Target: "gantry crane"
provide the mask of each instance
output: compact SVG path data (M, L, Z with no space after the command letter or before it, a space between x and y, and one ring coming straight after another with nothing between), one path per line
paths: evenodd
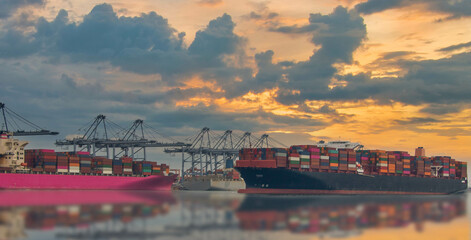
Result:
M129 156L135 159L146 160L147 158L146 148L151 147L181 147L190 146L188 144L174 140L166 136L163 137L169 142L161 142L154 139L149 139L144 133L154 133L162 135L150 126L145 125L143 120L139 119L135 120L130 128L126 129L121 127L117 124L110 121L104 115L100 114L93 120L92 124L87 127L85 133L78 137L56 141L56 146L73 146L73 152L84 150L89 151L93 157L100 151L106 151L107 158L115 159L121 156ZM136 153L143 152L143 157L137 157ZM110 150L112 150L112 154L110 156Z
M232 130L226 130L221 136L211 130L207 127L204 127L193 139L191 146L168 148L164 150L167 153L182 153L182 167L181 165L182 180L184 180L185 175L198 176L214 174L218 170L225 168L225 166L232 166L238 157L239 152L241 148L269 147L269 134L263 134L259 139L253 139L251 132L246 132L240 137L234 135ZM186 169L185 163L191 163L190 167ZM282 145L282 144L273 139L273 141L278 145Z
M33 123L15 112L7 107L4 103L0 102L0 111L2 115L2 119L0 121L3 121L1 126L0 133L6 133L10 134L14 136L27 136L50 135L58 135L59 133L44 129Z

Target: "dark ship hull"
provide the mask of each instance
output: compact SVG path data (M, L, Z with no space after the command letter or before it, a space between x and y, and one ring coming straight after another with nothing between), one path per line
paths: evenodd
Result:
M450 179L426 177L383 175L364 175L353 173L315 172L302 171L280 168L262 168L244 167L237 169L246 183L246 189L238 191L242 193L290 194L419 194L423 195L440 194L451 194L464 192L467 188L467 181L458 179Z

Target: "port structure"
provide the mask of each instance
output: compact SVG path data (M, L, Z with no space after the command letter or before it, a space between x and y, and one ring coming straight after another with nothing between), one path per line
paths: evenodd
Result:
M50 135L58 135L59 133L44 129L28 120L22 116L7 107L6 107L5 103L0 102L0 113L2 116L0 120L1 126L0 133L6 133L15 136L29 136Z
M283 146L285 146L274 139L270 138L268 134L264 134L258 138L254 137L251 132L246 132L238 135L231 130L226 130L221 135L207 127L203 127L201 131L191 138L192 142L190 146L186 146L169 148L165 148L164 152L172 154L181 153L182 159L181 174L181 181L184 181L186 176L187 177L210 175L216 174L217 171L226 168L231 168L239 156L240 149L245 148L252 148L273 147L272 143Z
M133 122L132 126L126 129L107 119L105 115L100 114L93 120L91 124L87 124L84 128L79 129L79 131L84 130L84 134L76 135L70 139L57 140L55 144L58 146L72 146L74 152L81 151L88 151L93 157L99 152L105 151L107 158L117 159L122 156L128 156L138 160L146 161L147 157L146 148L167 147L182 147L189 146L189 144L175 140L160 133L150 126L144 123L144 120L138 119ZM164 138L168 142L154 140L157 135ZM142 152L142 157L137 156ZM153 139L148 138L149 135Z

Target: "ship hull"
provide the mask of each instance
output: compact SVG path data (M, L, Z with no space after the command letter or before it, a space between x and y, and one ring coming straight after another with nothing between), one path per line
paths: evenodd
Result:
M58 189L81 190L146 190L167 191L171 191L171 186L175 180L176 175L170 176L153 175L144 177L142 176L115 176L77 175L55 174L31 174L9 173L0 173L0 189Z
M404 176L380 175L363 175L351 173L315 172L306 172L288 169L278 168L237 168L246 183L246 188L238 192L245 193L280 194L418 194L422 195L441 194L450 194L464 192L467 188L467 182L457 179L443 179L426 177Z

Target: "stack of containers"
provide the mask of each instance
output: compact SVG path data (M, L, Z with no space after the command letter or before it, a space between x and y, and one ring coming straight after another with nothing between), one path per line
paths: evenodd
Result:
M415 158L416 172L417 176L424 176L425 174L425 162L423 158L424 157L416 156Z
M300 168L305 169L310 169L310 155L309 151L304 150L300 150L302 151L299 151L300 164Z
M355 171L357 170L356 163L356 152L354 150L350 149L347 150L348 167L348 171Z
M261 160L274 160L274 155L275 151L270 148L262 148L258 150L261 154L260 158L258 159Z
M46 172L57 172L57 159L56 154L54 150L42 149L40 151L39 149L38 163L37 165L43 164L45 173Z
M388 173L392 173L395 174L396 172L396 159L394 154L387 154L388 158Z
M117 174L119 175L123 174L123 164L122 159L113 159L112 164L112 170L113 174Z
M43 172L44 170L44 161L39 161L39 152L42 150L36 149L28 149L30 150L25 150L25 163L28 165L26 166L32 168L32 171L35 172Z
M348 170L348 153L346 149L340 149L338 150L339 164L339 170L346 171Z
M377 172L381 174L385 174L388 173L388 155L385 151L377 150L376 150L377 162Z
M370 159L370 152L367 150L363 150L356 152L356 162L359 163L364 171L364 173L368 174L372 172L372 167Z
M446 177L450 177L450 160L452 160L448 157L445 157L441 159L441 160L443 167L443 176Z
M431 158L424 158L425 175L426 176L431 176L431 169L432 163Z
M289 156L288 154L289 168L292 169L299 169L300 167L300 156L299 152L302 151L302 148L296 146L292 146L290 149Z
M25 150L25 162L28 168L32 168L36 167L34 165L37 155L37 154L39 151L40 150L29 149L27 150Z
M77 155L73 154L68 154L69 164L69 173L80 173L80 159Z
M467 176L467 162L464 162L456 161L456 176L459 178L466 178Z
M251 161L257 159L256 154L257 156L257 149L248 148L244 148L239 151L239 159L240 160L236 161L236 166L239 167L250 167L251 165Z
M329 170L330 168L330 158L328 153L328 149L326 148L321 148L320 163L320 169L325 170Z
M450 177L450 159L447 157L440 156L436 156L432 158L432 166L438 167L442 167L443 168L439 171L441 172L443 177Z
M161 165L157 165L157 162L152 162L152 175L162 175L162 172Z
M130 175L134 174L133 173L132 168L133 159L130 157L123 157L119 158L121 159L123 166L123 174Z
M320 167L320 148L316 146L308 146L308 150L310 154L310 165L311 169L319 169Z
M152 174L152 162L148 161L142 161L142 171L143 175L148 176Z
M453 179L456 175L456 163L455 159L450 159L450 177L453 177Z
M103 169L102 171L103 165L102 157L96 157L96 156L92 158L91 165L91 172L95 174L103 174Z
M102 158L102 170L103 174L107 174L109 175L113 174L112 161L112 159L104 158Z
M137 175L141 175L143 174L142 169L142 162L139 162L135 161L132 163L133 169L133 174Z
M389 154L393 154L395 158L395 173L402 174L403 174L404 170L404 164L402 156L404 152L399 151L395 151L393 152L388 152Z
M90 173L92 172L91 168L92 158L90 155L83 154L79 154L78 156L80 160L80 173Z
M281 168L285 168L288 167L288 150L286 149L281 148L277 148L276 150L275 148L275 158L277 167Z
M56 154L57 158L57 172L67 173L69 170L69 159L66 153L58 153Z
M339 165L338 150L337 150L333 148L329 148L328 152L329 158L329 162L330 170L334 170L335 171L339 169Z
M406 152L402 152L401 155L401 159L403 163L403 174L406 175L410 175L411 173L411 162L410 155Z

